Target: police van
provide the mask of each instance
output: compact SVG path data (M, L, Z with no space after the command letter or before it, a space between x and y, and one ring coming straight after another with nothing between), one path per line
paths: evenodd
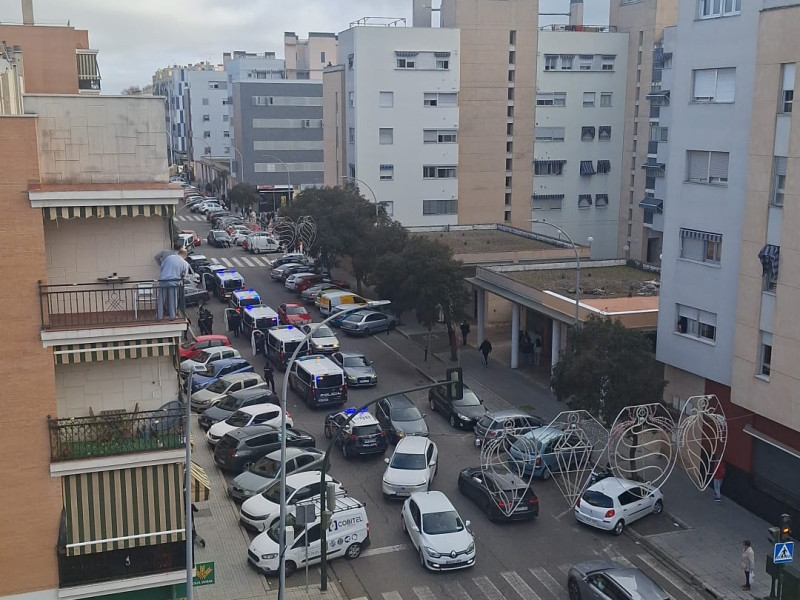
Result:
M309 355L295 360L289 373L289 387L305 400L306 405L314 407L340 405L347 400L347 390L346 381L343 370L331 360L323 355Z
M260 295L253 288L249 289L234 290L229 300L229 307L237 310L237 312L241 312L244 307L261 304Z
M364 503L348 496L336 496L335 502L326 535L327 560L343 556L349 559L358 558L364 549L370 545L369 530L369 522ZM314 506L315 519L305 525L298 524L294 514L287 515L285 566L286 575L289 576L299 568L319 563L321 559L321 521L320 498L295 505L295 513L299 505ZM255 537L248 550L248 563L263 574L276 574L280 567L278 533L281 524L277 521L271 528Z
M246 305L242 311L242 319L241 324L243 332L247 335L251 335L256 329L265 334L270 329L278 325L278 315L276 311L267 305L262 304Z
M245 284L244 279L236 270L229 269L218 271L214 274L214 293L221 301L225 302L230 299L234 291L243 289Z
M286 369L289 360L297 347L305 342L305 346L300 351L298 356L303 356L309 353L309 346L304 333L299 329L291 325L280 326L274 327L267 332L265 345L266 345L267 360L275 364L278 368L282 370Z

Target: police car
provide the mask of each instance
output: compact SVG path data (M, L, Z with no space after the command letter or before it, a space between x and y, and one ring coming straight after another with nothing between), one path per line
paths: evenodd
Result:
M260 296L254 289L242 289L240 290L235 290L231 295L229 302L229 307L235 309L241 313L243 308L250 306L259 305L261 304Z
M214 293L223 302L228 301L231 297L234 291L244 289L244 278L236 271L232 269L218 271L214 275Z
M267 305L257 303L254 305L246 305L242 310L242 320L241 322L242 330L246 335L250 335L253 331L258 330L264 333L278 324L278 316L277 312Z
M342 448L342 453L344 457L369 454L384 454L388 446L388 438L375 417L365 408L356 414L356 408L347 408L340 412L326 415L324 431L326 438L332 438L338 430L344 426L344 430L338 437L337 442ZM355 417L345 426L345 421L354 413Z

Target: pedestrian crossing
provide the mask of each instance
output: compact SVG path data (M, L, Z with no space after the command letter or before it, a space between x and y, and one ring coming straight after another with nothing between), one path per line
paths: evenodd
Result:
M256 268L267 267L270 263L270 259L265 256L252 255L254 256L239 256L221 257L219 256L211 258L212 262L218 262L228 267L235 268L241 268L245 267Z
M194 214L181 214L175 217L175 221L183 221L204 222L208 222L204 215Z

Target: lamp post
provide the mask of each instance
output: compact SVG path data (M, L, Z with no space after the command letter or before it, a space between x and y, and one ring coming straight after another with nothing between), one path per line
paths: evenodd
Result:
M236 153L237 154L239 155L240 162L239 164L241 168L241 178L243 183L243 174L244 176L243 169L244 167L243 162L243 158L241 153L233 144L231 147L234 151L234 158ZM237 174L240 170L240 169L237 169Z
M289 191L288 190L289 198L287 199L291 200L292 188L290 176L290 172L287 164L282 160L276 156L269 154L260 153L261 155L266 157L271 158L280 163L284 168L286 172ZM273 217L276 212L275 197L273 193Z
M174 157L173 144L172 133L168 130L164 130L168 137L168 160L169 166L172 166Z
M362 180L355 177L342 175L340 178L345 179L352 180L364 185L370 192L372 194L375 206L376 225L379 217L379 204L375 193L372 189L367 183Z
M195 136L190 136L192 140L197 140L201 141L203 145L203 149L208 148L206 147L211 148L205 140L206 139L202 139ZM193 144L192 147L192 162L196 162L194 148ZM208 152L210 153L203 152L201 156L201 157L206 155L207 154L210 158L211 154L212 153Z
M577 246L566 232L558 226L543 219L532 219L530 223L543 224L552 227L564 235L571 245L575 253L576 263L576 279L574 323L576 328L580 325L579 314L580 282L580 258Z
M280 462L282 466L280 476L279 551L279 581L278 600L284 600L285 588L285 560L286 538L286 471L284 467L286 462L286 412L289 376L292 365L301 350L309 341L316 328L326 324L336 316L363 308L363 305L352 305L339 311L332 313L319 324L310 326L303 340L296 348L288 360L282 384L280 402L281 400L281 423L280 427L281 433ZM369 301L366 306L375 307L389 305L390 301Z

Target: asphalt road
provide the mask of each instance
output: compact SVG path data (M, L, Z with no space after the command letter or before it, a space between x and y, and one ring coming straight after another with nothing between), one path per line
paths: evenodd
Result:
M426 415L432 438L439 446L439 466L432 488L446 493L465 520L470 520L477 546L476 566L467 570L441 574L424 571L400 526L401 503L383 500L380 484L385 465L382 456L345 460L338 451L332 453L331 475L342 482L350 495L367 503L372 545L360 558L351 562L340 558L330 564L330 575L341 583L347 597L392 600L456 598L461 600L494 599L537 600L566 599L566 572L573 563L605 557L643 569L677 600L688 600L702 597L625 535L618 537L577 524L567 503L553 481L533 483L540 502L540 517L528 523L494 524L456 489L459 470L480 463L472 432L452 430L443 417L429 410L425 391L409 395ZM405 359L386 344L386 334L364 339L338 335L343 350L361 350L373 361L380 380L377 388L349 389L347 405L359 405L384 394L428 383ZM251 266L263 261L264 256L254 257L239 248L213 249L204 244L195 252L222 259L243 274L247 286L259 292L263 302L275 308L284 301L294 301L298 297L270 279L267 266ZM297 427L314 433L321 448L327 443L323 434L324 411L312 411L290 390L287 405ZM471 385L490 409L506 407L501 390L487 390ZM223 304L214 298L208 305L214 313L214 333L224 333ZM242 336L231 340L245 358L252 358L249 340ZM209 226L195 221L179 221L180 226L197 231L204 240ZM671 527L661 516L644 518L647 527ZM260 356L252 362L260 374L265 360ZM280 387L283 373L276 370L276 385ZM316 322L322 319L314 308L310 308ZM189 309L190 318L195 322L196 309Z

